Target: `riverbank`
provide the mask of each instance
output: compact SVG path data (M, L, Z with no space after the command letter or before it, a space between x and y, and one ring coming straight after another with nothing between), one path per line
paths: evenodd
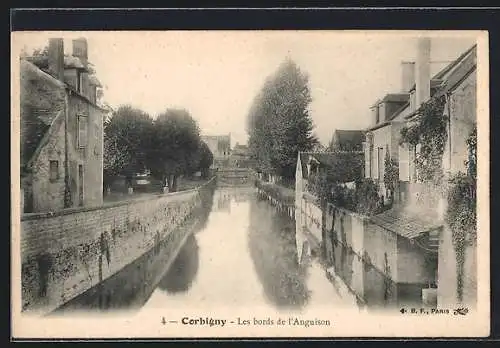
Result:
M295 191L289 188L272 183L268 182L265 182L261 180L256 180L255 186L266 193L272 198L276 200L285 205L289 206L294 205L295 199Z
M157 196L159 192L144 192L135 190L133 193L128 193L120 191L113 191L104 195L103 199L104 203L117 202L138 199L143 199L149 197L153 197ZM197 178L180 178L178 181L177 192L188 191L196 188L202 186L207 183L211 179Z
M216 182L214 177L210 182L195 189L166 194L159 194L148 197L107 204L99 207L84 208L58 212L54 214L34 214L24 215L21 220L22 298L22 311L40 314L49 312L112 276L164 239L184 221L192 216L196 209L205 204L203 200L204 191L212 189Z

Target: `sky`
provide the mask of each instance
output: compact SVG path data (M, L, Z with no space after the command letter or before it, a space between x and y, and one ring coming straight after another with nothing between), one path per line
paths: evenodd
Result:
M154 116L170 107L186 108L198 122L202 133L208 135L231 134L231 144L247 142L245 126L247 114L253 99L262 86L266 77L273 73L287 56L292 58L309 77L309 85L313 101L310 106L310 113L315 127L314 131L323 144L327 144L335 129L362 129L368 127L370 120L369 107L378 99L389 93L401 92L401 61L415 61L417 32L285 31L254 31L122 32L102 31L98 32L30 32L16 33L12 40L13 47L30 50L46 46L49 37L64 37L65 52L71 53L71 39L84 36L88 39L89 60L94 66L99 79L105 87L104 98L113 108L125 103L140 108ZM476 42L474 34L462 32L441 33L431 39L431 73L436 73Z

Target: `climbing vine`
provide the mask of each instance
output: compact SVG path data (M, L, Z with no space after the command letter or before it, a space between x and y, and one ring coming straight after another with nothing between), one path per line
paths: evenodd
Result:
M415 162L420 181L433 182L440 185L442 178L442 159L446 143L447 127L448 116L443 113L446 101L445 96L432 98L421 105L416 114L409 124L401 129L401 143L406 143L415 146L419 145L420 149L415 158Z
M457 273L457 290L458 300L462 302L463 296L463 277L465 257L465 247L467 243L474 243L477 236L476 220L477 222L476 199L476 148L477 144L476 133L476 129L474 129L467 140L469 148L469 160L467 161L468 173L466 174L460 172L449 179L448 204L446 214L446 223L450 227L452 235L452 242L455 250Z
M386 148L385 159L384 184L386 189L389 190L391 201L393 198L397 183L399 180L399 167L398 162L394 159L390 157L389 148Z

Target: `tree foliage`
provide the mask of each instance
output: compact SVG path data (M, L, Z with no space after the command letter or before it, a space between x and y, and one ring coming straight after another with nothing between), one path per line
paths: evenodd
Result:
M169 186L172 190L176 190L176 181L179 175L194 171L199 163L199 152L200 140L199 129L197 123L186 109L167 109L165 112L159 115L154 122L153 130L149 139L150 145L148 149L147 162L148 167L153 174L164 179L170 178Z
M111 114L111 117L104 122L104 153L103 157L104 165L104 176L105 186L109 185L112 178L119 174L125 175L129 184L133 174L145 169L146 161L146 155L152 128L152 119L148 114L141 110L128 105L122 105Z
M261 90L255 98L252 104L247 117L247 132L249 136L249 150L251 158L256 160L258 170L290 178L294 178L297 155L299 151L311 151L318 141L312 133L313 123L310 117L308 107L312 100L308 85L308 77L292 60L287 59L279 67L276 72L267 78Z

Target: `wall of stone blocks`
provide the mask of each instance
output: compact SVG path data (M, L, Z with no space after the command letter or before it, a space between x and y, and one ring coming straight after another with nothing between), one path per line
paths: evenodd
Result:
M26 312L48 313L111 276L152 248L158 240L163 240L185 220L191 217L192 212L201 204L200 189L198 189L115 203L93 208L69 209L57 213L25 214L21 220L22 298L22 309Z

